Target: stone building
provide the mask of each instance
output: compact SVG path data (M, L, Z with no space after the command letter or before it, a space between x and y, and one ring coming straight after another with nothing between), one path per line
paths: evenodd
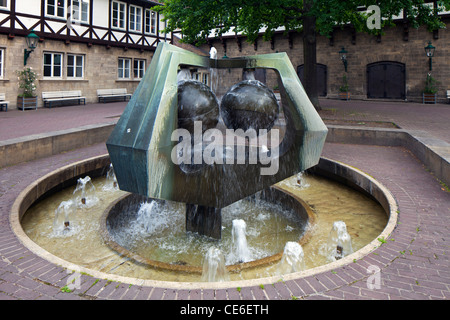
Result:
M158 43L162 41L171 41L172 35L162 33L164 25L159 14L151 9L159 2L142 0L0 0L0 93L5 93L11 107L15 107L17 95L20 91L16 71L24 69L24 50L28 49L25 38L32 31L40 38L36 48L29 56L26 67L30 67L38 73L37 92L38 98L44 91L80 90L88 103L97 102L96 89L126 88L129 93L133 93L149 64ZM44 105L39 97L38 107Z
M357 33L350 27L336 29L331 38L317 36L318 87L320 96L330 98L338 98L344 75L346 75L351 99L385 99L391 101L407 101L422 102L422 92L425 86L425 80L429 72L437 81L437 102L448 102L447 92L450 88L450 34L447 28L434 32L428 32L425 26L415 29L409 27L407 21L399 17L394 27L384 29L384 34L380 36L375 36L364 33ZM212 39L202 48L207 53L210 46L214 46L218 52L218 57L226 56L230 58L234 57L279 52L286 52L297 71L301 80L303 75L303 53L302 34L295 32L288 33L278 32L272 41L263 41L261 35L255 43L248 43L244 37L233 35L225 35L220 39ZM260 78L265 80L270 87L276 87L275 75L267 71L260 74ZM435 48L435 53L432 59L432 71L429 70L429 60L424 49L430 41ZM230 71L222 74L228 78L228 82L235 83L241 79L242 73ZM345 47L348 68L346 73L339 52ZM450 16L446 14L441 19L449 26Z

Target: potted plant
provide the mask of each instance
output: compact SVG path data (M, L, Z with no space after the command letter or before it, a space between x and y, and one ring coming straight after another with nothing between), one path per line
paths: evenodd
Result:
M425 87L422 94L423 98L423 103L436 103L436 98L438 89L437 88L438 81L434 79L431 75L431 73L428 73L425 82Z
M22 70L17 71L18 78L19 82L19 88L22 89L22 93L18 94L17 101L17 108L22 110L29 109L37 109L37 97L35 93L36 89L35 81L36 81L38 75L31 67L27 67Z
M349 100L350 98L349 88L346 74L344 74L342 80L343 81L341 86L339 88L339 98L342 100Z

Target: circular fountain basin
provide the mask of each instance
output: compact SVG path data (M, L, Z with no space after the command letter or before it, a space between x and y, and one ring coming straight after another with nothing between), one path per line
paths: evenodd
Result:
M185 282L189 288L213 288L233 286L232 282L210 283L202 283L198 276L192 278L181 276L184 272L162 270L158 278L145 278L133 270L137 266L130 261L130 257L122 256L108 246L101 246L97 249L91 249L89 245L80 245L75 241L75 247L86 246L87 252L82 253L66 252L65 244L72 240L64 238L58 250L54 251L48 248L32 235L25 222L34 216L34 210L46 201L54 202L53 197L65 192L66 196L71 195L78 178L88 175L93 178L105 175L109 166L109 157L106 155L86 160L64 167L41 178L26 188L15 201L10 217L12 229L25 245L36 254L56 264L69 269L87 273L95 277L135 284L181 288ZM337 261L332 262L326 261L301 272L290 273L282 276L286 280L310 275L315 273L333 269L362 257L379 245L377 238L383 237L387 238L395 226L397 218L397 205L389 191L371 177L352 167L326 159L321 159L320 163L310 171L320 179L312 184L320 184L326 180L344 187L370 197L372 202L381 207L384 220L362 243L355 247L355 252ZM95 237L92 241L99 245L103 242L102 235L105 229L100 227L101 223L106 227L106 207L113 208L127 194L120 191L109 198L100 196L105 204L94 225L89 224L89 235ZM280 279L280 275L274 276L264 272L251 273L262 268L257 266L249 267L241 272L252 274L248 277L239 276L231 280L240 280L240 285L251 285L274 282ZM306 189L301 198L309 203L315 203L314 211L318 210L317 203L321 201L333 208L339 206L339 197L335 201L328 196L316 195ZM295 177L276 184L276 190L281 190L307 211L308 207L292 197L298 195L298 187L293 182ZM307 219L314 219L316 227L307 230L316 234L318 230L328 228L330 224L324 224L309 214ZM305 246L305 257L309 256L307 248L314 245L314 234L310 239L303 234L302 242ZM363 232L350 227L349 231L352 237L363 238ZM44 214L53 216L56 208L65 196L60 196L50 211ZM345 216L346 212L335 212L335 220ZM109 259L116 259L115 266L111 269L108 263ZM94 267L94 260L103 261L102 267ZM122 273L116 273L115 268L119 269L119 265L126 270ZM363 211L354 216L362 215L364 221L368 220ZM91 260L84 262L78 259L86 256ZM279 260L281 252L276 252L276 257L274 261ZM371 226L364 225L359 229L363 230ZM145 265L140 267L144 269L153 269ZM88 210L84 210L82 214L91 214ZM321 230L328 235L330 230ZM274 264L266 261L269 266ZM100 219L103 213L104 220Z
M226 268L230 272L238 272L245 269L271 264L281 259L285 243L289 241L296 241L302 245L306 244L309 238L310 232L314 225L314 213L306 203L298 197L277 187L272 187L252 197L247 198L222 209L222 240L217 240L184 231L185 205L180 203L150 199L134 194L127 194L112 203L105 211L100 220L100 232L105 243L118 253L140 263L155 268L171 271L194 273L202 273L202 265L204 256L211 246L220 246L222 251L227 253L229 263ZM249 240L257 258L242 262L233 260L233 253L229 250L232 246L232 221L238 219L246 219ZM167 210L151 217L155 220L149 233L141 223L138 216L140 206L150 204L153 202Z

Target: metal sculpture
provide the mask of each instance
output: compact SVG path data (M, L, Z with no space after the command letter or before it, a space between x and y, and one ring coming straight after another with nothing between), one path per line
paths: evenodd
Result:
M326 138L327 129L308 98L286 53L279 53L223 59L211 59L165 43L160 43L154 55L150 66L129 102L107 142L107 146L120 189L149 197L186 203L186 229L215 238L221 238L221 208L266 188L286 178L317 164ZM179 67L191 67L225 69L240 68L244 70L258 68L274 69L277 74L286 126L282 137L271 127L278 111L274 109L269 96L261 106L243 106L251 112L267 113L270 121L260 122L269 133L263 137L256 129L256 135L248 136L239 142L227 140L216 131L212 132L215 145L202 140L206 131L216 125L217 107L213 98L206 93L199 95L201 88L188 95L188 89L180 90L177 78ZM234 106L237 113L230 115L230 104L220 106L220 115L227 117L225 123L233 127L226 130L225 135L232 130L236 138L251 127L252 116L238 120L241 106ZM206 124L195 120L197 115L213 113ZM196 99L205 98L206 109L197 106ZM237 131L240 122L248 126L245 130ZM194 135L190 144L186 141L188 133ZM185 162L180 162L176 159L181 153ZM250 143L254 137L257 145ZM183 133L178 135L174 138L174 132Z

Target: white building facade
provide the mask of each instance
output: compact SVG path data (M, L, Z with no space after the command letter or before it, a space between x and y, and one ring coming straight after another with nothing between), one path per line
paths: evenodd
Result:
M149 65L154 52L159 42L172 42L172 35L163 33L164 25L162 18L153 8L160 3L153 1L137 0L0 0L0 93L5 93L6 100L10 101L10 107L15 107L15 99L20 92L16 71L24 69L24 50L28 49L25 37L32 31L39 37L38 45L30 55L25 65L38 72L37 89L36 93L39 98L42 92L64 90L80 90L88 103L97 102L96 89L126 88L129 93L133 93ZM38 106L42 107L44 103L39 99Z

